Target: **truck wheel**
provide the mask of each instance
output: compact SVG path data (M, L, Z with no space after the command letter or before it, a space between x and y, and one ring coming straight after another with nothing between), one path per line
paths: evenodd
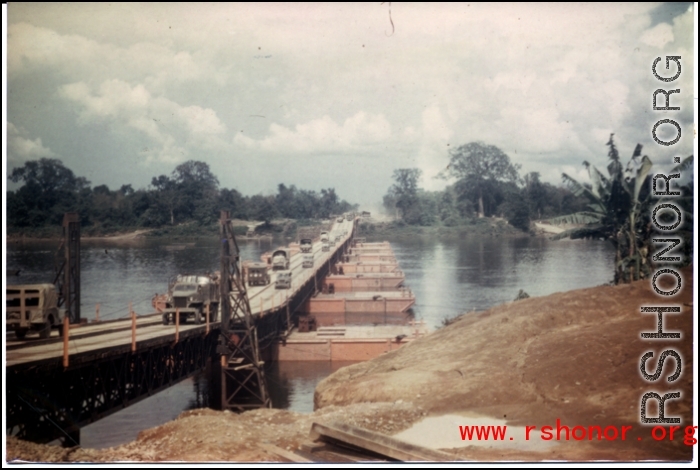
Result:
M29 330L25 328L21 328L14 331L17 338L21 340L25 338L28 331Z
M51 324L52 323L48 322L44 324L43 324L40 330L39 331L39 338L42 339L46 339L50 337L51 329Z
M169 323L169 314L165 313L162 316L162 321L163 325L168 325Z

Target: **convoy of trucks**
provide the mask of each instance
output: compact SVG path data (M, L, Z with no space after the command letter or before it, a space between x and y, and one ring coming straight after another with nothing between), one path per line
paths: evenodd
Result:
M40 338L48 338L52 328L58 327L61 334L64 311L58 307L58 294L53 284L9 285L6 290L6 323L8 330L13 330L18 339L24 338L28 332L35 331L39 333ZM219 275L180 275L170 280L167 295L158 297L158 309L162 314L162 320L165 325L175 321L175 315L179 312L181 324L191 318L197 323L202 323L208 310L210 323L217 320L220 302ZM270 259L272 270L276 272L275 289L290 289L292 282L292 273L290 269L291 251L287 248L280 248L273 252ZM271 281L268 263L252 263L246 266L249 286L269 285ZM310 268L314 267L313 238L309 231L301 232L300 249L303 254L302 261L302 268ZM340 240L340 236L330 237L329 231L325 230L320 233L322 251L328 252L331 246ZM352 220L355 214L349 213L346 220ZM254 232L254 226L248 226L248 233ZM342 222L344 217L340 216L337 221Z

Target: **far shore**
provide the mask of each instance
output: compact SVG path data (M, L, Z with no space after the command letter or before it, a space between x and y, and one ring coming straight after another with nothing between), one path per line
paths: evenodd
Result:
M571 227L556 226L540 221L532 221L531 232L524 232L513 227L504 220L497 218L489 218L472 225L448 226L425 226L401 225L390 222L366 221L361 221L359 236L383 235L393 233L399 235L403 234L439 236L469 235L508 236L551 236L562 232ZM165 238L182 238L192 239L211 236L215 234L215 227L192 227L188 225L181 226L141 229L97 235L81 234L81 240L88 241L103 241L126 242L148 239ZM7 233L6 242L32 242L56 240L61 239L60 227L55 230L45 229L42 233L42 229L31 230L29 234ZM257 234L260 236L270 236L275 234L266 232ZM237 221L239 227L247 221ZM95 233L89 229L84 230L88 233ZM239 238L247 238L239 233Z

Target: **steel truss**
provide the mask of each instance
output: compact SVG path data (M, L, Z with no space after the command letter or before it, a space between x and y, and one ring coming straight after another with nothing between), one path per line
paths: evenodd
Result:
M56 260L54 281L59 295L58 306L65 308L65 314L72 324L80 323L81 316L80 307L80 219L78 213L65 213L63 221L63 233Z
M200 334L183 337L176 343L170 341L128 352L115 353L106 357L89 357L65 370L59 360L31 368L16 366L7 369L6 404L6 434L34 442L47 443L60 438L66 446L78 445L80 428L156 393L204 369L208 359L214 355L218 335L213 332L207 335Z
M240 411L271 406L271 400L267 389L262 361L261 361L256 328L252 320L251 310L240 265L240 253L234 234L229 211L221 211L220 224L221 258L221 334L217 353L221 354L221 409Z

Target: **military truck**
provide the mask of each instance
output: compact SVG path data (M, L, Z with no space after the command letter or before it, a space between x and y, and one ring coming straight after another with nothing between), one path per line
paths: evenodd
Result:
M355 216L354 212L350 212L346 214L346 219L347 221L351 221L353 220Z
M328 241L324 241L323 243L322 241L322 250L323 252L327 252L330 251L330 245Z
M301 239L300 245L300 249L302 253L310 253L312 250L312 239L308 238L304 238L306 239Z
M305 268L312 268L314 265L314 258L313 254L304 254L302 260L302 267Z
M287 289L291 288L292 278L292 272L288 270L283 270L277 272L275 284L275 289Z
M274 271L283 270L288 270L290 265L290 256L289 249L285 248L281 248L273 252L272 257L272 268Z
M248 281L248 285L251 286L268 285L270 282L270 276L268 270L268 266L264 263L252 263L247 266Z
M18 339L23 339L29 331L37 331L41 340L50 337L51 328L58 327L60 336L63 332L62 325L65 312L58 309L58 294L53 284L36 284L32 285L15 285L6 287L6 325L9 330L13 330Z
M170 281L167 297L166 308L162 310L162 321L164 325L175 322L175 314L179 311L179 322L184 323L192 317L196 324L204 323L207 306L209 306L209 321L213 323L217 319L220 301L219 278L215 275L179 275Z
M328 242L329 240L329 235L328 231L322 231L320 235L320 238L321 242Z

